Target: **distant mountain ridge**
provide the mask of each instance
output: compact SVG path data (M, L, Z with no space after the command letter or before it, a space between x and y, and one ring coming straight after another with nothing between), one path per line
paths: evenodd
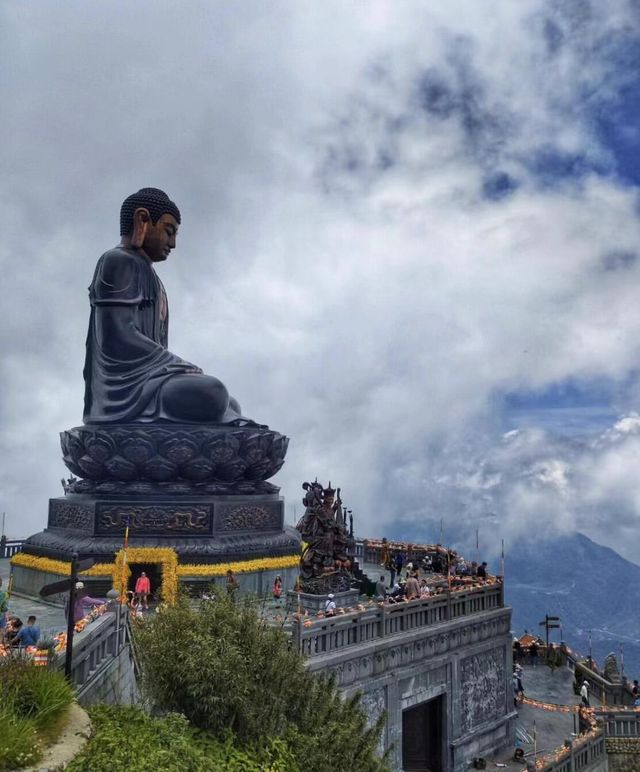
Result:
M510 542L505 561L505 600L512 608L512 631L519 636L526 631L545 637L544 630L539 624L546 614L561 617L563 638L569 646L584 656L589 654L589 631L591 631L591 650L596 662L602 667L607 653L615 653L620 666L620 648L622 644L625 676L640 679L640 605L637 600L640 584L640 566L624 558L612 549L598 544L580 532L545 539L533 530L531 537ZM390 537L415 543L432 542L437 531L435 522L425 520L409 530L405 522L395 522L390 530ZM464 529L457 523L457 528L449 525L450 543L468 558L475 559L475 548L462 547ZM494 551L500 547L494 544L491 550L482 553L481 559L488 559L491 573L500 573L500 559ZM551 631L551 642L560 642L560 629Z
M620 661L620 644L623 648L625 674L631 678L640 677L640 617L638 605L638 589L640 585L640 566L627 560L610 548L597 544L580 532L540 541L528 540L512 546L505 560L505 594L507 603L513 607L512 628L518 636L526 630L544 636L544 628L538 624L547 614L561 617L563 637L567 644L586 656L589 651L589 630L591 634L593 656L601 667L608 652L614 652ZM553 630L550 639L555 642L560 640L559 630Z

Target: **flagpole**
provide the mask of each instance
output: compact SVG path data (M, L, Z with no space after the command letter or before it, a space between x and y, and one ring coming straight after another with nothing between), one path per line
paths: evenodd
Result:
M480 529L476 528L476 561L478 565L480 564L479 543L479 530Z
M505 566L504 543L504 539L502 539L501 542L501 567L502 579L504 585L505 577Z
M127 516L125 520L126 525L125 528L123 548L123 559L122 566L121 585L122 587L121 602L127 603L126 583L127 563L127 556L129 532L129 517Z

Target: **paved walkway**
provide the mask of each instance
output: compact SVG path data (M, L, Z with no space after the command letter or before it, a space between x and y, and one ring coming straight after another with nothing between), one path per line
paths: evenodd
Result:
M541 756L558 748L577 731L577 714L551 711L524 704L517 708L518 717L516 723L517 733L524 737L525 733L533 738L535 727L537 756ZM523 669L523 683L525 696L535 700L560 705L578 706L580 700L573 692L574 675L566 666L552 671L545 664L534 667L525 665ZM489 768L499 767L509 770L523 770L523 765L512 760L515 747L487 758ZM533 757L533 742L523 742L519 744L524 750L528 760Z
M66 629L66 623L62 607L40 602L20 595L12 595L9 602L9 615L19 616L25 624L29 615L35 615L43 637L50 637ZM0 559L0 576L2 580L2 589L7 590L10 571L9 559Z

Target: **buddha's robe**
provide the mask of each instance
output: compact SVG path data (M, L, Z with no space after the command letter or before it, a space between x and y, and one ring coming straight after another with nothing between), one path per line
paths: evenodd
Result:
M164 383L174 375L192 371L196 367L167 350L169 316L166 292L149 259L138 251L117 247L108 251L99 259L89 291L91 312L86 344L84 423L106 423L136 421L151 421L171 417L163 415L160 391Z

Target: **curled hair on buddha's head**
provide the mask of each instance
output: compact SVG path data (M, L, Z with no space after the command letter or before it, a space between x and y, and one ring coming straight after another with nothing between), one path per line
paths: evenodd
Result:
M137 192L127 197L122 204L120 214L120 236L132 235L134 227L133 216L136 209L143 208L147 209L154 225L163 214L168 213L172 215L179 224L181 222L180 213L176 204L160 189L150 187L141 189Z

